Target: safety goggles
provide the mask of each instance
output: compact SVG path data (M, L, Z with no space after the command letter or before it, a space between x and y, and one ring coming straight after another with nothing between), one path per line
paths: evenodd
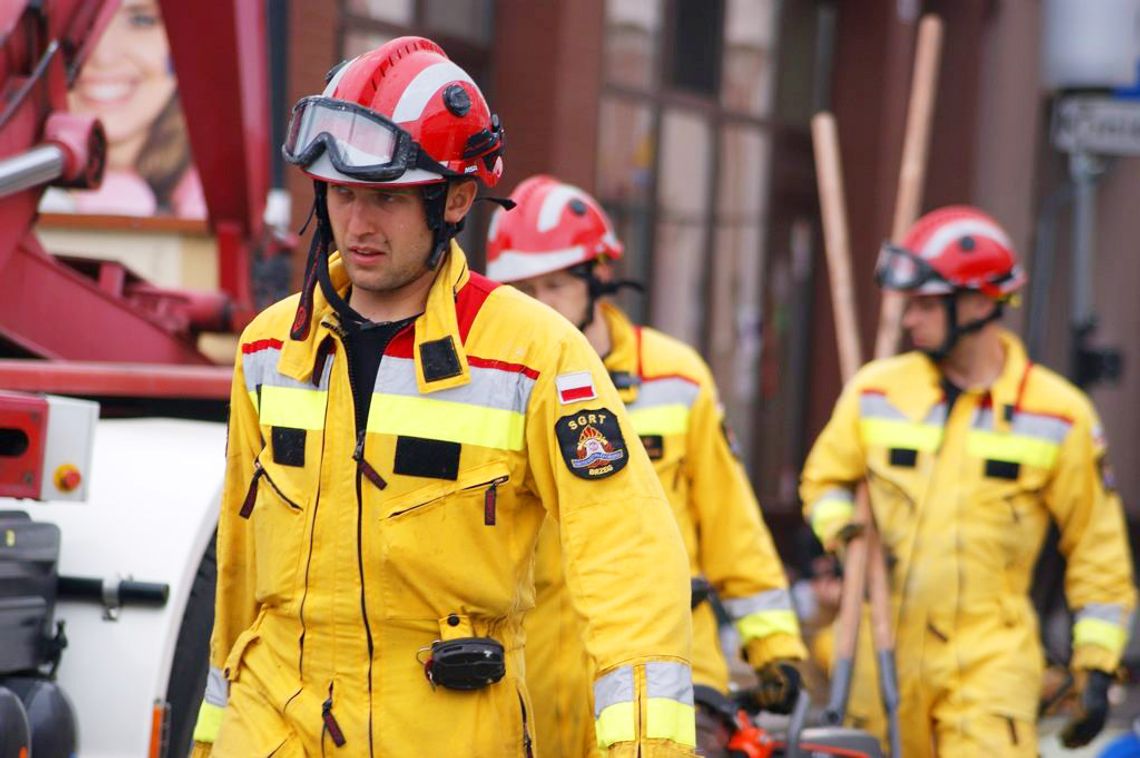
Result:
M445 176L457 175L429 157L407 132L385 117L358 104L320 96L312 96L301 99L293 109L287 136L282 149L285 159L294 165L308 166L324 152L339 173L364 182L383 182L395 180L406 172L418 168Z
M925 294L939 294L952 292L955 288L939 274L929 263L905 248L888 243L884 243L881 248L875 272L876 280L881 287L885 289L918 292Z

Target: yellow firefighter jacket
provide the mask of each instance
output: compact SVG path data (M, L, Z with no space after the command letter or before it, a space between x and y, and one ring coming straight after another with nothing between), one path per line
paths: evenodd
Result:
M266 310L244 331L235 372L225 483L218 534L218 587L209 684L196 738L216 736L213 755L523 756L531 754L532 710L524 680L522 619L533 603L533 557L539 529L548 514L561 525L569 588L585 619L584 639L596 663L597 730L613 756L691 756L695 737L689 662L691 630L685 555L661 488L597 356L582 335L550 309L469 271L463 252L454 244L429 293L426 311L389 343L380 364L364 435L354 440L353 394L338 320L318 289L308 339L290 340L297 295ZM495 638L506 650L506 676L474 692L433 687L424 673L432 642L474 636ZM330 275L341 292L349 285L338 256L333 257Z
M697 353L683 343L654 330L633 325L617 307L603 303L603 314L613 346L604 361L663 485L685 543L691 575L707 577L734 620L753 667L778 658L799 659L806 657L781 564L745 472L733 452L711 373ZM526 619L528 646L528 679L538 710L535 717L545 754L566 757L586 755L593 738L588 699L590 670L581 639L581 624L575 613L562 572L557 524L550 523L541 534L536 569L537 607ZM727 692L729 675L718 637L715 615L707 601L694 609L693 681Z
M804 467L801 493L807 518L825 545L831 544L852 513L853 488L859 480L868 480L874 516L889 556L901 694L941 685L933 681L944 674L957 709L977 706L986 712L1032 723L1036 720L1042 665L1037 623L1028 595L1033 568L1051 518L1060 526L1060 549L1067 559L1066 596L1075 613L1073 668L1116 669L1124 645L1135 598L1121 506L1107 482L1106 445L1096 413L1086 396L1053 372L1029 362L1018 339L1005 331L1001 336L1006 358L1002 373L988 390L965 390L948 409L936 364L918 352L869 363L846 386L829 423L818 438Z

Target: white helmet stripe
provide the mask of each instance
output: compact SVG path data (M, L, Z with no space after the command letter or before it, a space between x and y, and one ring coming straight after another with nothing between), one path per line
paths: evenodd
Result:
M588 202L584 192L580 189L572 185L561 183L552 187L545 196L538 216L537 227L538 232L546 232L556 227L561 217L563 210L570 201L576 198L584 202Z
M965 236L977 236L992 239L1008 249L1012 249L1012 243L1000 228L994 224L980 219L962 219L946 225L933 234L917 253L923 258L927 259L936 256L944 247Z
M392 122L405 123L418 119L429 101L445 84L456 81L466 82L478 89L471 77L460 67L449 61L443 61L426 67L415 76L401 95L392 115Z
M326 86L322 93L322 97L332 97L340 80L352 65L357 61L358 57L349 61L340 67Z
M512 282L568 268L584 261L587 255L586 249L580 245L560 250L544 251L540 253L511 250L503 250L498 257L488 262L487 275L491 279L502 282Z

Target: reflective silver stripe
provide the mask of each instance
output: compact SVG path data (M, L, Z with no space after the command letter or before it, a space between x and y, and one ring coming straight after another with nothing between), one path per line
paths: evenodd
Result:
M907 421L909 419L883 395L876 393L862 393L859 398L860 418L875 418Z
M615 704L634 701L634 674L632 666L623 666L596 680L594 684L595 718L599 717L604 709Z
M740 598L722 599L723 604L733 621L739 620L753 613L778 610L793 610L791 595L787 589L779 588Z
M228 700L228 684L221 669L210 665L204 695L204 701L212 705L223 708L226 707Z
M1020 411L1015 413L1011 429L1012 433L1041 439L1056 444L1061 444L1072 427L1072 422L1057 417Z
M947 418L947 408L945 403L938 403L929 411L923 421L924 424L931 425L944 426Z
M645 663L646 675L646 690L648 698L665 698L683 703L690 706L694 705L691 668L686 664L670 662L656 661Z
M1076 615L1076 621L1088 619L1095 619L1108 622L1124 628L1127 615L1124 606L1117 604L1105 604L1091 603L1084 606Z
M524 413L536 381L520 371L472 366L470 370L470 383L461 386L431 393L430 397L434 400L453 402ZM374 389L374 393L404 396L421 396L417 383L415 363L413 359L385 357L380 365Z
M327 390L335 356L331 355L325 361L320 381L315 388L310 381L299 381L278 372L276 368L281 354L280 350L273 348L267 348L251 353L242 355L246 390L253 392L259 386L271 386L311 390Z
M993 429L993 413L992 408L986 408L978 407L971 425L972 429L985 430L989 430Z
M631 410L666 405L682 405L690 408L700 394L700 385L690 380L678 377L663 377L665 378L643 380L639 388L636 400L627 406Z

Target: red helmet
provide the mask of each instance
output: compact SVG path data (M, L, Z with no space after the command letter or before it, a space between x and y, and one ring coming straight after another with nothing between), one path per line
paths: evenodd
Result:
M1018 262L1008 235L993 218L970 206L950 206L927 213L913 225L899 245L885 244L881 249L876 275L881 287L919 294L946 294L961 290L975 290L997 299L1008 297L1023 286L1027 277Z
M487 251L487 274L489 278L504 282L512 282L568 268L603 257L616 260L622 256L623 247L616 237L610 220L596 200L583 190L546 175L537 175L524 180L510 196L517 205L511 212L497 211L490 224Z
M448 178L474 177L488 187L496 185L502 173L502 130L497 116L491 114L485 98L470 76L429 39L401 36L336 68L322 94L301 99L295 106L283 150L285 158L316 179L348 184L414 185L440 182Z

